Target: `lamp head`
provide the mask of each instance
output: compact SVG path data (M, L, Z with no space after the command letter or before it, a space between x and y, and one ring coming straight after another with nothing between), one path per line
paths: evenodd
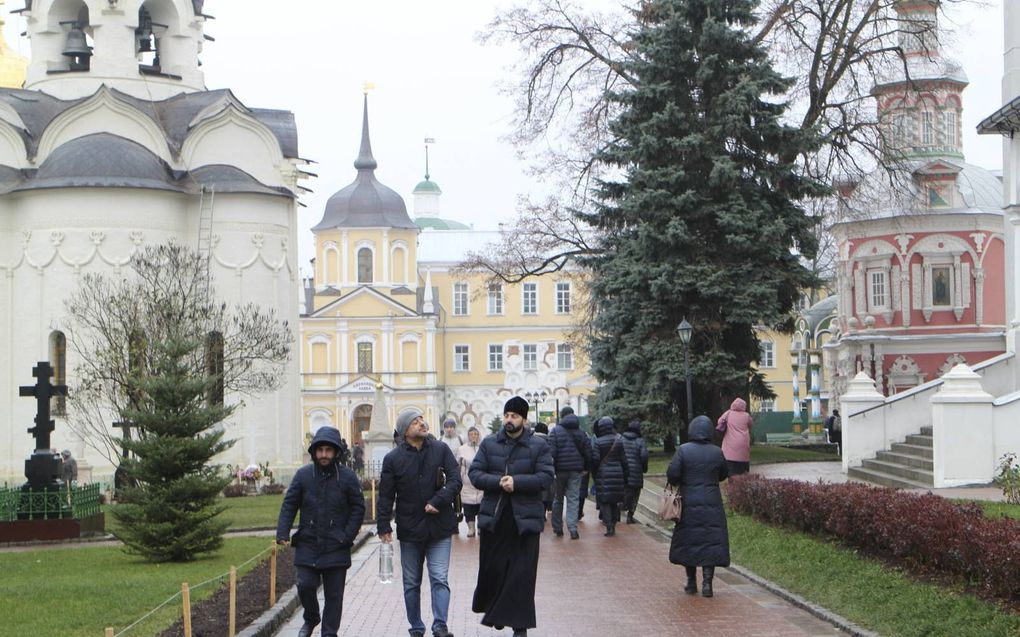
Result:
M685 346L689 345L693 331L692 325L684 318L677 327L677 332L681 341Z

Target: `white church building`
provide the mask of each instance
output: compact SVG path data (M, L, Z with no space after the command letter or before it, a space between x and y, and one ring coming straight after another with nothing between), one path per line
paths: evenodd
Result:
M36 404L18 396L18 386L33 384L32 367L39 360L53 360L62 381L73 381L75 363L64 304L86 273L119 273L138 249L170 240L199 248L203 233L216 292L225 302L258 302L295 327L298 323L296 225L298 182L302 175L293 113L244 106L229 90L208 90L198 60L205 42L203 0L27 0L23 11L32 53L24 89L0 89L0 482L18 483L33 442L25 430L32 426ZM297 351L288 365L286 385L257 399L248 399L227 423L227 437L239 440L222 461L232 463L266 462L290 466L301 459ZM71 430L65 417L58 415L53 443L58 449L69 448L95 479L108 478L114 467Z

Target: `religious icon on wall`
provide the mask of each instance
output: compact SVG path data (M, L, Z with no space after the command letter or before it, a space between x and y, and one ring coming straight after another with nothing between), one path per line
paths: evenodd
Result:
M934 306L946 306L951 305L950 290L950 267L938 267L932 269L932 301Z

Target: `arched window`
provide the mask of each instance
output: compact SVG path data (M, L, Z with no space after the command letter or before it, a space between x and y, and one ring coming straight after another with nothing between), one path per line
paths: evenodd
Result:
M50 334L49 343L49 359L54 371L52 382L56 385L66 385L66 337L63 332L55 331ZM66 397L61 395L51 397L51 415L61 417L66 416Z
M209 382L207 390L207 403L211 406L222 406L224 401L224 340L222 334L214 331L209 333L206 340L205 358L207 378Z
M371 248L363 247L357 251L357 282L360 284L371 284L373 281L373 254Z
M135 329L131 333L128 339L128 359L129 383L139 380L147 373L147 340L141 330ZM127 390L129 401L129 407L138 408L141 403L141 393L139 389L130 385Z

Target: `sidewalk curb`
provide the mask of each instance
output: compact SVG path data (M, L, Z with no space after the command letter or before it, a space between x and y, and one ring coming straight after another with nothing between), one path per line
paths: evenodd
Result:
M273 607L267 610L243 630L237 633L237 637L272 637L291 617L300 605L296 585L284 593ZM376 534L371 530L363 530L359 535L352 548L352 554L361 549L369 539Z
M804 598L761 576L741 566L731 563L728 569L783 599L793 605L830 624L842 631L854 637L881 637L878 633L872 632L829 610ZM672 533L658 521L657 513L645 504L639 502L639 506L636 516L641 519L643 524L668 540L672 540ZM654 491L656 499L661 491Z

